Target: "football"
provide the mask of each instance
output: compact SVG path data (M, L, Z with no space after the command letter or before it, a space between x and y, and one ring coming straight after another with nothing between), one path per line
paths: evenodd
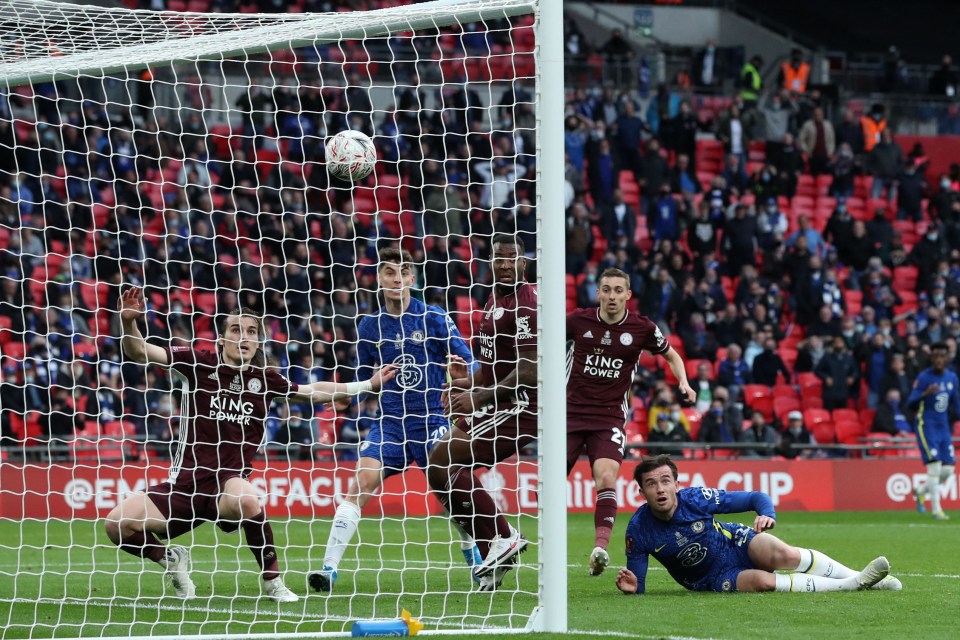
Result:
M370 137L360 131L347 130L338 133L328 138L325 144L325 156L327 169L331 175L342 180L356 182L366 177L373 171L377 157L376 149Z

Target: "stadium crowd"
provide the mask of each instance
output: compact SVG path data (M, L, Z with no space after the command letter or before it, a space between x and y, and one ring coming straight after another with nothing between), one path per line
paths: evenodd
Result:
M404 42L421 62L395 62L378 71L360 46L337 68L346 83L301 81L303 59L329 60L338 48L308 51L280 65L277 87L251 87L235 104L241 124L207 126L202 84L190 79L183 88L185 106L175 120L156 114L147 75L130 108L53 97L72 94L51 84L15 91L0 101L0 143L15 152L0 155L0 339L2 438L7 447L61 439L131 436L149 441L146 452L163 456L179 425L169 377L120 360L116 311L121 283L144 285L150 304L145 335L152 340L213 341L215 313L243 304L266 311L272 359L295 384L351 375L358 319L377 307L374 261L379 246L400 241L422 265L417 286L426 301L449 308L468 339L490 287L487 240L496 230L521 234L528 249L536 246L532 32L529 20L517 19L510 30L504 21ZM858 443L872 431L893 435L909 431L910 416L902 406L916 373L928 365L927 343L946 340L954 369L960 364L960 164L941 176L927 176L922 148L905 154L893 139L881 106L828 121L821 96L784 69L776 87L761 89L745 69L738 96L699 96L692 86L662 84L648 93L630 84L569 92L566 107L567 307L596 305L596 274L613 266L631 275L633 308L651 317L685 359L698 402L683 408L675 398L670 373L645 360L635 378L630 440L758 443L743 455L815 455L788 447L789 443ZM357 443L378 410L375 397L357 406L322 409L293 405L268 418L270 439L280 444ZM356 188L329 181L322 165L322 140L348 126L374 135L381 156L376 179ZM424 82L443 78L431 100L411 82L395 89L396 108L375 111L369 78L384 74ZM488 107L465 78L505 80L501 99ZM209 11L271 9L277 2L212 1ZM309 0L296 5L311 10L337 8ZM439 51L461 51L466 58L440 59Z

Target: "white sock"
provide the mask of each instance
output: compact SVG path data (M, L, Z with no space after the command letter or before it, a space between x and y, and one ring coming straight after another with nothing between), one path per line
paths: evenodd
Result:
M776 582L775 591L783 593L792 592L804 592L808 593L821 592L852 591L857 591L859 587L855 572L854 576L841 579L837 579L821 576L797 573L791 574L775 574Z
M851 569L816 550L810 549L798 548L800 555L800 560L796 569L802 573L810 575L824 577L834 579L843 579L856 576L858 572Z
M939 486L942 466L940 462L932 462L927 465L928 477L925 490L928 495L931 502L931 511L934 513L941 511L941 504L939 490Z
M357 505L351 502L344 501L337 508L328 539L323 564L336 570L349 544L355 535L361 516L361 510Z
M461 550L472 550L476 545L474 538L467 533L454 519L450 519L451 524L452 523L460 538Z
M955 471L955 465L942 465L941 468L940 478L940 482L943 483L947 481L950 477L954 475Z

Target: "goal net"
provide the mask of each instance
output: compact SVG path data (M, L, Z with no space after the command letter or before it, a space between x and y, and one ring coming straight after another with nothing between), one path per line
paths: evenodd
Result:
M376 395L333 406L273 402L251 479L273 528L281 575L300 602L278 605L263 596L260 567L240 534L206 523L174 540L191 550L195 599L176 599L159 565L121 551L105 534L105 516L126 497L166 479L188 423L176 375L167 367L136 364L121 354L120 291L142 286L147 310L138 326L150 344L217 351L218 314L245 306L264 315L267 357L293 384L354 380L360 320L378 312L377 250L395 246L409 251L418 267L413 297L445 310L469 345L491 291L490 240L495 232L515 234L533 258L537 250L537 7L534 0L439 1L416 4L369 0L361 11L308 12L310 0L277 4L286 12L271 14L214 11L215 2L170 0L163 12L36 1L0 1L5 28L0 38L0 362L2 368L0 500L0 637L219 636L303 637L349 631L352 620L395 619L406 608L431 631L527 628L543 602L537 493L540 487L536 448L478 475L511 524L526 534L531 547L495 593L478 592L463 556L460 538L417 467L391 477L368 505L340 566L332 593L309 592L307 576L321 569L332 517L354 472L360 443L380 414ZM346 128L368 133L379 151L375 172L355 185L336 180L324 169L324 140Z

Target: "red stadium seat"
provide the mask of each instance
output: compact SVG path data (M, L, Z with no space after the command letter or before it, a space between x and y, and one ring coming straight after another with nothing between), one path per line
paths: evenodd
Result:
M843 421L854 422L859 422L860 420L858 411L850 409L834 409L832 412L832 419L834 423L845 422Z
M767 420L772 420L774 413L774 400L771 388L765 385L753 384L749 384L743 386L743 395L744 401L751 409L761 411Z
M828 423L832 425L832 418L830 412L824 409L806 408L803 410L805 426L812 431L816 426L824 423Z
M835 432L837 441L842 444L861 444L861 439L867 434L859 420L854 421L844 420L835 423L836 427Z
M689 432L692 440L696 441L698 435L702 424L702 415L694 407L682 408L683 413L685 416L689 425Z
M772 389L772 394L774 399L786 397L799 400L799 395L796 388L790 384L777 384Z
M789 412L801 409L801 404L799 398L793 397L775 397L773 403L774 413L777 418L782 424L786 425L787 421L787 415Z

